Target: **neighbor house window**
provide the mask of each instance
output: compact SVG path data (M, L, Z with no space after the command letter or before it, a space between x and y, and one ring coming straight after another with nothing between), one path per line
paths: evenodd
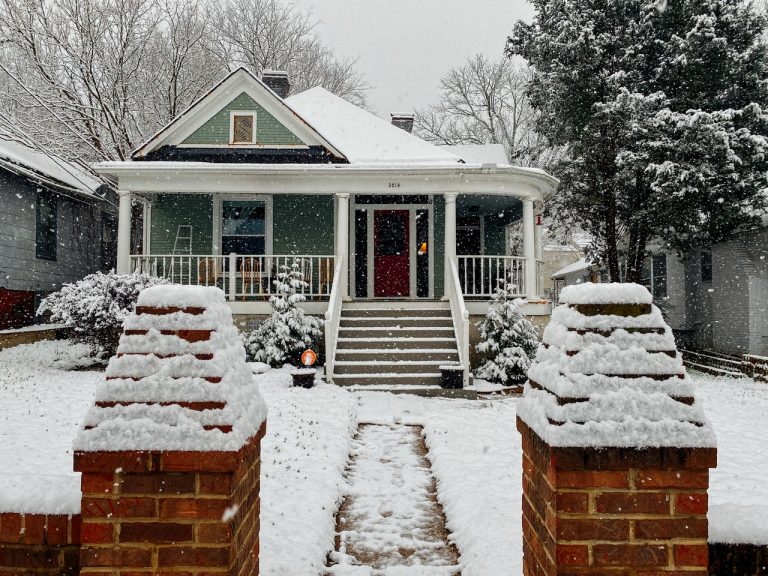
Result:
M664 253L659 255L655 255L646 260L643 265L641 284L648 288L656 300L667 298L667 257Z
M41 192L37 194L36 207L36 256L40 259L55 261L57 258L57 198L54 194L46 192Z
M254 113L246 112L233 112L231 115L231 143L236 144L255 144L256 117Z
M264 255L266 248L266 206L264 201L244 201L235 200L222 202L222 254L228 254L233 253L249 255Z
M701 282L712 282L712 255L711 251L705 250L700 252Z

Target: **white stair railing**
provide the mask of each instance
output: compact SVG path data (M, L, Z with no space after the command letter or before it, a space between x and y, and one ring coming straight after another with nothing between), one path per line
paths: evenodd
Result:
M329 305L325 315L325 373L327 382L332 383L333 377L337 339L339 330L342 301L344 277L344 256L340 256L336 263L329 300Z
M456 335L457 345L460 362L464 368L464 386L468 386L470 366L469 355L469 313L465 304L459 278L456 258L449 259L450 271L447 285L445 288L450 304L452 318Z

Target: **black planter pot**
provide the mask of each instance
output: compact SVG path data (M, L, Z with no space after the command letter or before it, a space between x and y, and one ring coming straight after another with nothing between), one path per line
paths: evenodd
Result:
M446 365L440 366L441 376L441 387L445 389L462 389L463 385L464 367L460 365Z
M313 388L316 375L316 369L300 369L292 372L293 384L294 387Z

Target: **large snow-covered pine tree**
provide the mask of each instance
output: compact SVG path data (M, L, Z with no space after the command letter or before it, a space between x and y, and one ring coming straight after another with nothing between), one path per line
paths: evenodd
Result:
M536 13L533 23L518 22L508 44L508 53L525 57L534 71L529 88L530 103L538 110L539 132L548 137L552 145L566 146L567 153L555 172L562 182L547 211L566 229L581 227L594 238L592 257L605 263L613 281L620 281L620 260L626 261L627 281L639 281L648 246L654 239L681 253L694 247L723 241L757 226L761 210L765 207L768 182L768 44L765 16L750 2L731 0L598 0L589 3L563 0L533 0Z
M296 259L289 265L281 265L274 284L277 293L270 297L271 315L246 337L245 346L250 360L268 363L271 367L279 367L286 363L298 363L301 353L315 344L321 335L321 320L304 312L304 310L297 305L307 300L302 291L309 287L301 270L301 259Z
M478 377L492 382L508 385L522 384L526 380L527 372L539 344L539 337L536 329L520 310L525 300L510 296L515 292L515 286L506 280L501 279L492 299L485 319L478 324L481 340L476 346L476 350L487 357L486 362L474 373Z

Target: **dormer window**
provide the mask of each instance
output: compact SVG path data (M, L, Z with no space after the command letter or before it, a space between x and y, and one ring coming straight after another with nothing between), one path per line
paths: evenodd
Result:
M230 144L256 144L256 113L248 111L231 111Z

